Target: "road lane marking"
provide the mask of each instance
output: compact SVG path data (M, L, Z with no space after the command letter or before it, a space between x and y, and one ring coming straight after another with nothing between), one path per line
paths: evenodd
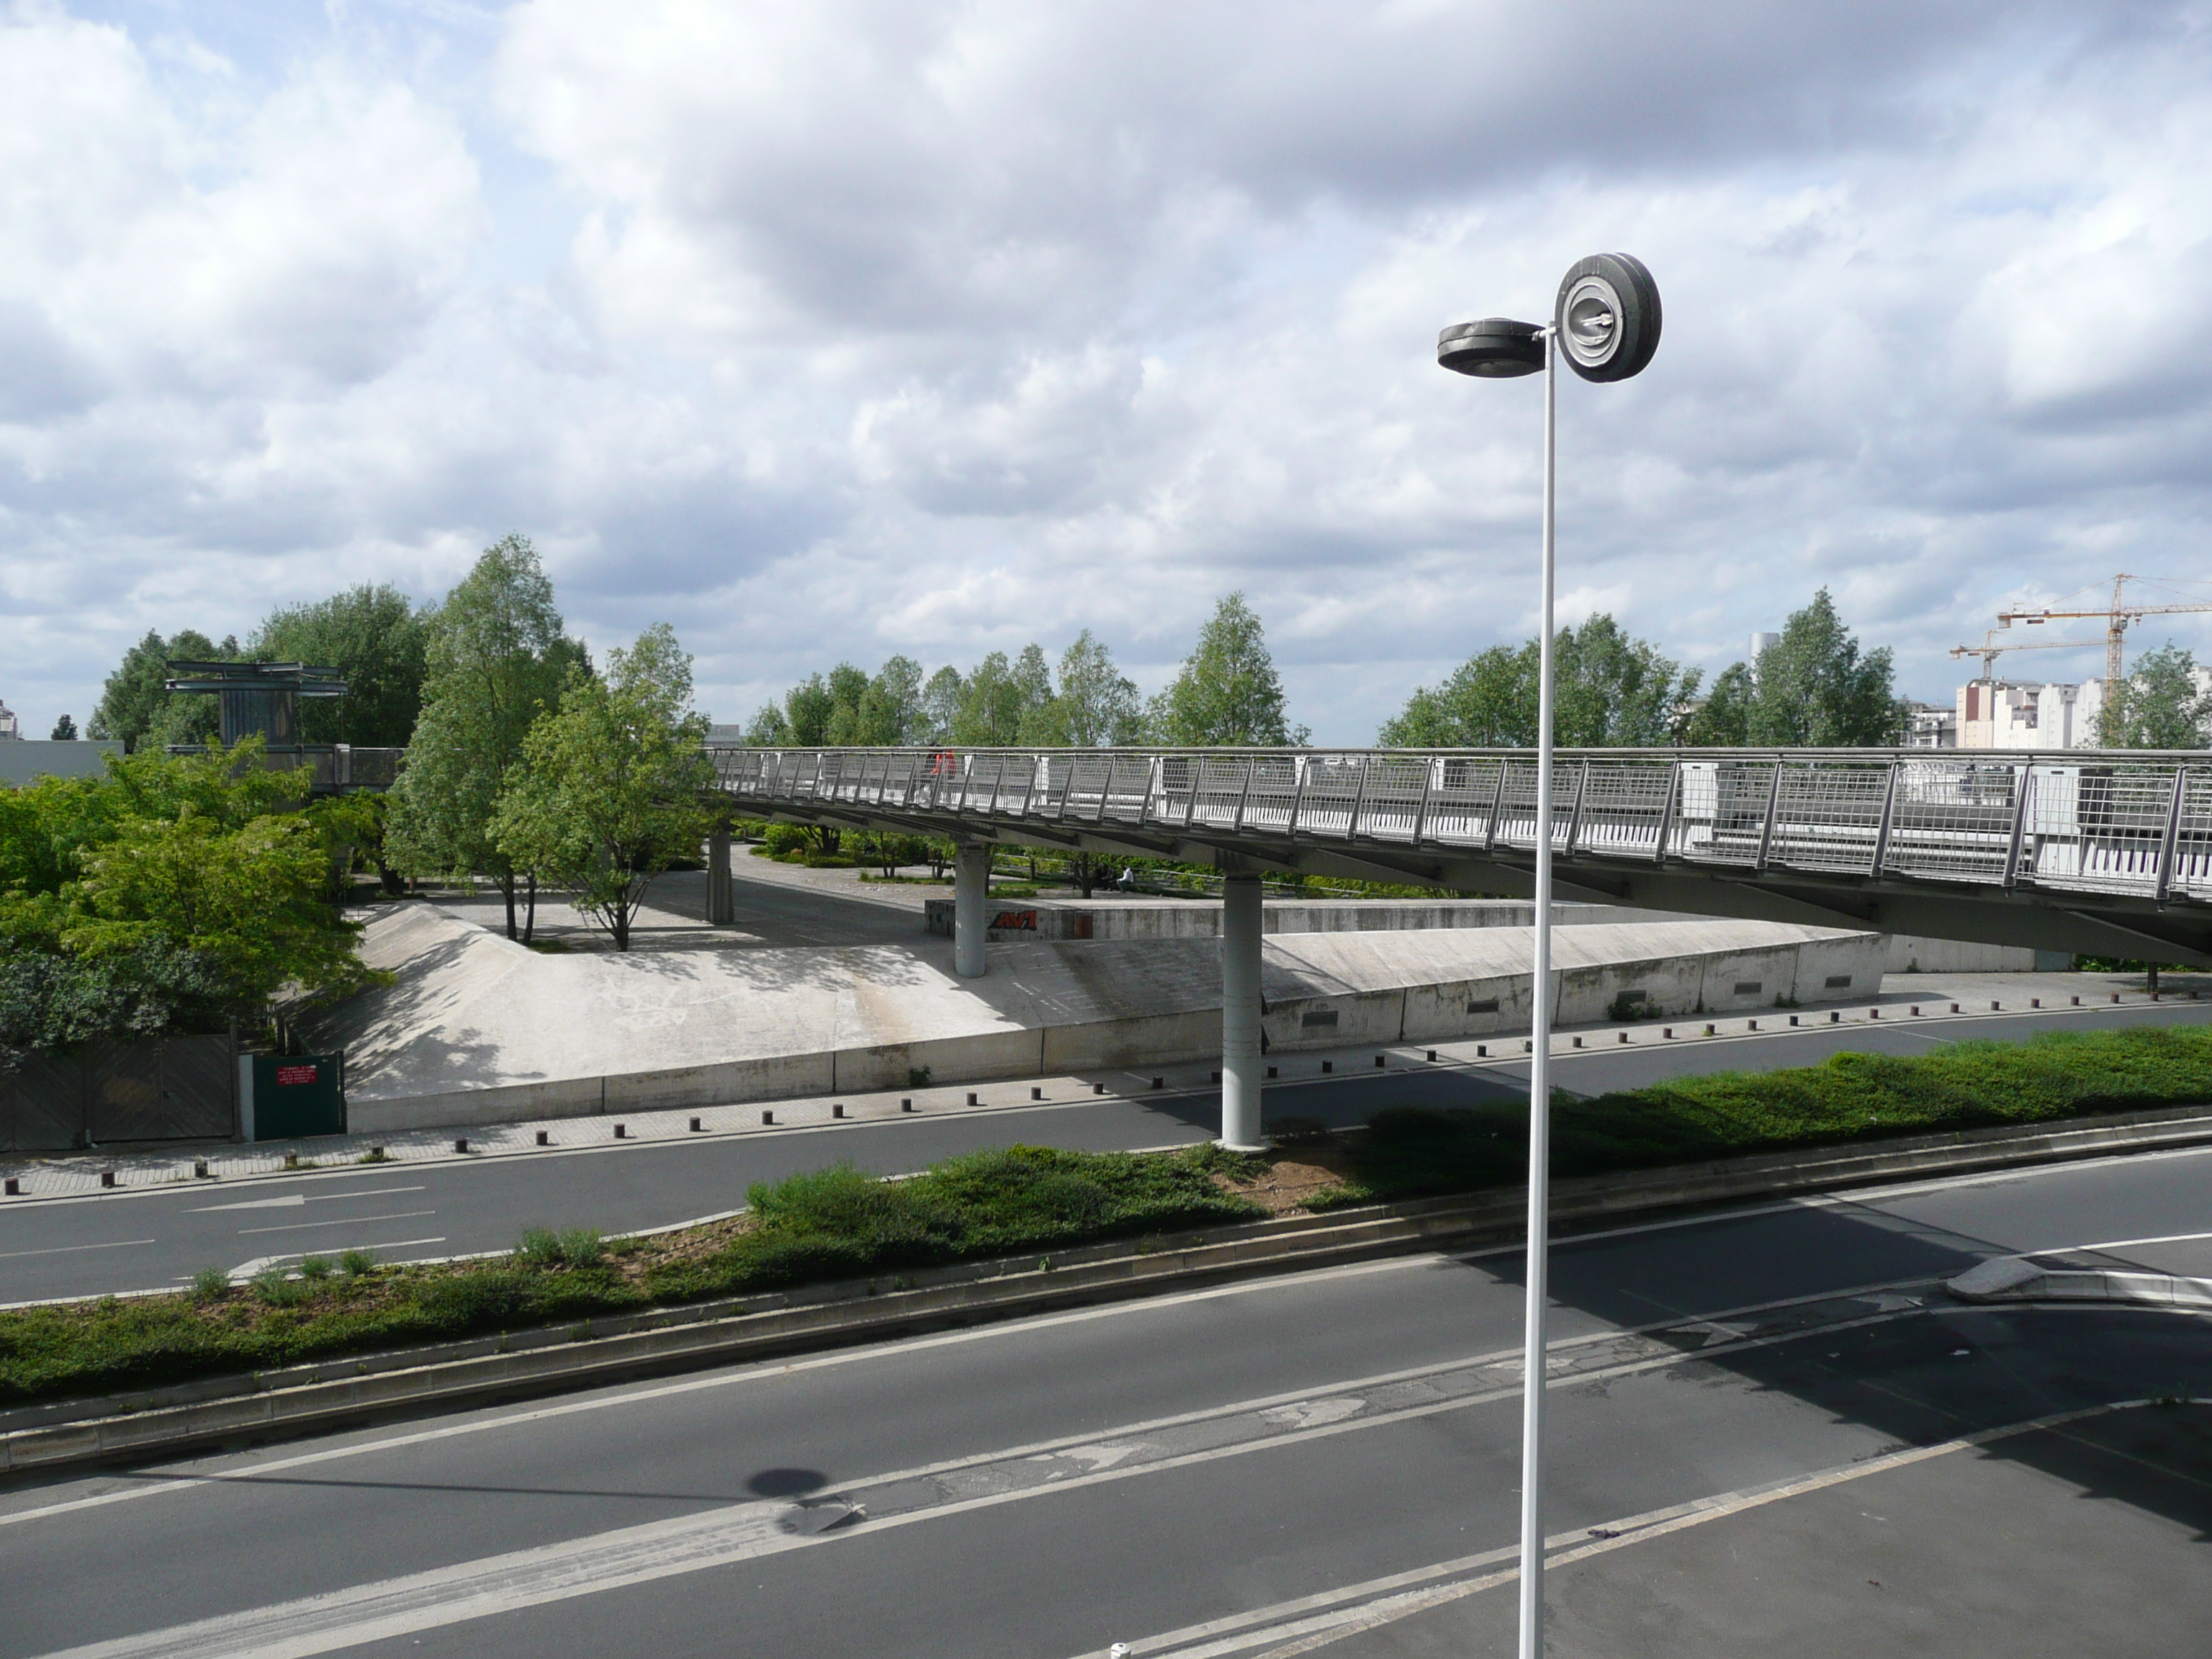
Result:
M439 1213L433 1209L416 1212L397 1212L374 1216L343 1218L327 1221L241 1229L239 1237L337 1227L356 1227L390 1219L417 1218Z
M120 1241L88 1244L5 1252L0 1252L0 1259L12 1259L149 1245L158 1242L151 1238Z
M1128 1651L1139 1659L1224 1659L1264 1647L1254 1659L1289 1659L1440 1605L1518 1580L1518 1545L1510 1546L1283 1602L1127 1643ZM2069 1410L1735 1492L1717 1494L1546 1538L1547 1571L1772 1504L2026 1434L2062 1429L2075 1422L2148 1405L2141 1399Z
M777 1524L793 1505L752 1501L517 1551L68 1650L48 1659L300 1659L400 1636L1006 1504L1431 1417L1517 1396L1518 1358L1455 1365L1472 1390L1438 1399L1440 1371L1408 1378L1395 1390L1365 1389L1349 1415L1325 1409L1345 1391L1321 1389L1292 1398L1308 1410L1243 1410L1224 1425L1218 1412L1175 1420L1182 1436L1143 1427L1070 1438L1043 1454L1028 1447L841 1483L818 1498L859 1508L866 1519L844 1531L788 1532ZM1616 1359L1549 1377L1550 1388L1604 1381L1680 1364L1694 1355L1667 1344L1613 1333ZM1725 1352L1743 1352L1909 1317L1895 1312L1832 1320L1730 1343Z
M185 1213L205 1213L258 1209L297 1207L313 1202L327 1202L426 1190L426 1184L411 1185L310 1195L297 1193L262 1199L189 1209Z

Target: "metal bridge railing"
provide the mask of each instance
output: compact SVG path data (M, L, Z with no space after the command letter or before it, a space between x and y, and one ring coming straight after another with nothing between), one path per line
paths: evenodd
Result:
M1555 763L1552 842L1559 854L1598 860L1690 865L2133 895L2158 900L2212 900L2212 755L2111 751L1601 750L1561 752ZM1536 846L1536 763L1527 751L1000 750L782 750L709 746L720 788L764 811L839 805L957 828L960 820L1158 830L1202 838L1513 853Z

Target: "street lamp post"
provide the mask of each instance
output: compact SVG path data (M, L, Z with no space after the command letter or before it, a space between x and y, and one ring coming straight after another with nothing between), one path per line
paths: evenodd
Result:
M1624 380L1643 370L1656 349L1662 322L1658 294L1647 269L1632 256L1611 253L1577 261L1560 284L1552 323L1545 326L1496 318L1448 327L1438 336L1437 356L1442 367L1480 378L1509 378L1545 371L1538 731L1534 884L1534 908L1525 1285L1518 1652L1521 1659L1540 1659L1543 1644L1543 1453L1547 1336L1552 902L1553 834L1555 513L1558 368L1562 356L1581 377L1595 382Z

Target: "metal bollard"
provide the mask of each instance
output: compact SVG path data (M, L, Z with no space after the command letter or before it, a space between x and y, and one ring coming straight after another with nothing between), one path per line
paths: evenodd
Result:
M1378 1054L1375 1058L1374 1063L1376 1068L1386 1068L1386 1056Z
M900 1103L900 1108L902 1113L913 1113L915 1109L913 1101L910 1097L902 1097Z
M100 1174L100 1185L106 1189L114 1188L116 1184L116 1171L112 1170L104 1170Z
M1631 1040L1629 1032L1624 1030L1618 1033L1618 1042L1624 1045L1628 1043Z
M535 1144L540 1147L548 1146L551 1144L549 1131L540 1129L535 1133Z
M1164 1078L1158 1076L1155 1076L1151 1079L1150 1087L1153 1090L1157 1091L1164 1088Z
M1097 1096L1103 1096L1106 1092L1106 1085L1102 1082L1095 1082L1092 1085L1092 1093Z
M978 1094L971 1091L966 1095L966 1104L970 1107L977 1106L980 1103Z
M1267 1077L1271 1079L1278 1078L1279 1074L1279 1066L1272 1065L1267 1068Z
M1333 1073L1333 1060L1324 1060L1322 1063L1322 1070L1324 1074Z
M12 1176L5 1178L4 1186L4 1195L9 1197L20 1196L21 1191L20 1179Z
M841 1103L833 1103L831 1109L831 1115L833 1118L842 1119L845 1115L845 1107Z
M1437 1061L1438 1058L1438 1050L1430 1049L1425 1052L1425 1058L1427 1061L1433 1062Z
M626 1124L620 1122L616 1122L612 1127L613 1138L617 1139L623 1139L627 1138L627 1132Z
M456 1153L462 1154L467 1153L471 1148L467 1138L457 1138L453 1142L453 1149Z
M1829 1015L1829 1021L1832 1024L1839 1024L1842 1018L1840 1012L1837 1011L1832 1011Z
M695 1116L689 1119L689 1129L690 1133L699 1133L703 1132L703 1122L700 1117Z
M775 1121L774 1111L770 1109L764 1109L762 1114L762 1121L763 1125L774 1125Z
M1030 1090L1030 1098L1034 1101L1042 1101L1044 1097L1044 1091L1042 1086L1033 1085Z
M1478 1044L1476 1048L1477 1057L1481 1058L1486 1058L1486 1045Z
M1662 1040L1672 1040L1674 1036L1674 1030L1673 1027L1662 1027Z
M195 1161L193 1168L193 1176L198 1179L210 1178L210 1167L208 1162L203 1159Z

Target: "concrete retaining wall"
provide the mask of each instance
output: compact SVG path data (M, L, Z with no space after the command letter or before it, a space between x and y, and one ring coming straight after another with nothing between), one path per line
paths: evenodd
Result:
M995 899L987 908L995 925L986 931L989 942L1217 938L1220 932L1221 905L1213 900L1135 898L1103 894L1093 899ZM1423 930L1534 926L1534 905L1523 900L1273 900L1262 906L1263 934ZM1693 920L1674 913L1578 902L1553 904L1554 925L1565 926ZM941 937L952 937L953 900L933 897L925 902L925 932Z
M1886 965L1889 973L2062 972L2070 970L2074 957L2066 952L1902 935L1890 935Z
M1204 940L1000 948L985 981L967 982L967 994L1000 997L994 1028L589 1076L349 1099L349 1124L356 1133L378 1133L896 1089L925 1068L937 1085L1196 1060L1219 1053L1218 948ZM1287 938L1267 944L1263 963L1264 1028L1271 1051L1423 1042L1527 1030L1530 993L1526 932L1489 937L1431 929L1368 939ZM1553 1019L1562 1026L1608 1020L1628 998L1648 1017L1717 1013L1866 996L1880 988L1881 936L1763 923L1694 922L1578 927L1555 934ZM871 991L900 1004L926 996L926 987L890 982ZM511 977L498 983L507 998L526 994Z

